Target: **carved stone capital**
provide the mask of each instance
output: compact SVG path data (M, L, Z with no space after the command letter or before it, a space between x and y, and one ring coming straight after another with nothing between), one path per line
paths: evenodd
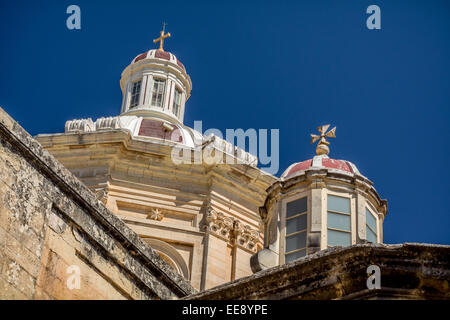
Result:
M237 244L255 252L256 252L257 245L259 238L259 231L252 228L248 225L245 225L236 230L237 231L236 240Z
M232 245L238 245L254 252L256 252L257 246L259 239L259 230L256 230L247 225L242 224L238 219L227 216L220 212L218 212L211 208L208 208L206 214L204 227L203 229L216 235L225 240Z
M211 208L207 208L206 219L205 231L210 231L229 240L230 232L233 228L233 218L225 216L222 212L218 212Z

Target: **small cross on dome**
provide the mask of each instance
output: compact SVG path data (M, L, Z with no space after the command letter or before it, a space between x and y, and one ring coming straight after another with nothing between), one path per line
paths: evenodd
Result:
M329 149L328 145L331 144L326 140L327 136L329 138L334 138L336 137L335 133L336 127L327 132L327 131L330 126L329 124L327 125L323 125L317 128L320 133L320 135L311 134L311 144L315 143L316 141L320 139L320 140L316 148L316 154L319 155L324 155L322 154L328 155L330 150Z
M154 43L160 42L160 48L157 50L161 51L164 51L163 47L164 39L171 36L171 34L169 33L165 34L165 28L166 24L164 21L163 25L163 29L164 30L160 31L160 37L156 39L153 40Z

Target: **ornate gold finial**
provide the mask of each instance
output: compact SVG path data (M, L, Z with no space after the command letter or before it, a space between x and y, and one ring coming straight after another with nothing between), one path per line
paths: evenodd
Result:
M156 39L153 40L154 43L160 42L160 48L157 50L161 51L164 51L163 47L164 39L171 36L171 34L169 33L165 34L165 28L166 24L164 21L163 25L163 29L160 33L160 37Z
M316 153L317 155L321 155L323 154L328 155L330 150L329 149L328 145L330 144L326 139L326 137L332 138L336 138L335 133L336 127L327 132L326 132L330 126L331 125L323 125L317 128L320 133L320 135L311 134L311 144L315 143L316 141L320 139L320 140L316 148Z

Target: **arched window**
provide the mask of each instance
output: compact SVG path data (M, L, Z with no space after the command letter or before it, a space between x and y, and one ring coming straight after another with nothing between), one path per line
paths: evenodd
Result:
M160 255L162 259L172 267L177 272L184 276L185 279L190 280L190 274L189 269L186 263L180 253L174 247L164 241L148 238L143 239Z

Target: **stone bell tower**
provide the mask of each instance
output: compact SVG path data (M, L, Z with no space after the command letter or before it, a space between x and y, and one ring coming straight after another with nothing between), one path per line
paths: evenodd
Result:
M252 269L255 273L260 270L293 261L312 253L335 246L349 246L355 244L368 242L381 243L383 238L382 226L387 210L387 201L381 199L370 180L359 172L354 164L345 160L336 160L329 157L329 143L325 138L334 138L336 127L327 132L329 125L325 125L318 128L320 135L312 135L311 143L319 142L316 149L316 155L311 159L292 164L282 175L280 180L272 184L268 189L268 195L263 206L259 209L264 225L264 248L252 257Z

